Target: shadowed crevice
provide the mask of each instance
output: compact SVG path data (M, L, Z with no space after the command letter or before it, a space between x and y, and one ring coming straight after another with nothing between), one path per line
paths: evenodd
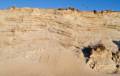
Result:
M99 43L99 44L89 46L91 45L87 46L89 47L84 47L82 50L84 56L86 60L86 64L89 60L91 55L92 55L93 51L102 51L106 49L104 45Z
M90 56L92 53L92 49L89 45L88 47L84 47L82 50L84 56L86 60L86 64L89 60Z
M113 40L113 43L117 45L119 52L120 50L120 39L119 41Z

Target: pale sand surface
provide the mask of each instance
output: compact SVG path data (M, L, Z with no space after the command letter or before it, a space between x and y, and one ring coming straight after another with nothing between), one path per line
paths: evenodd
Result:
M61 67L57 66L57 67L43 64L22 64L24 65L20 64L16 65L18 64L5 64L0 66L1 67L0 70L0 75L3 76L119 76L119 74L108 74L96 73L86 68L81 66L82 67L76 67L76 65L71 65L68 67Z

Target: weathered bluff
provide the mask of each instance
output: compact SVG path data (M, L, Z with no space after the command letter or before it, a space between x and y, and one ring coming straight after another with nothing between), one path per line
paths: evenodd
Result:
M82 67L81 64L96 72L113 73L120 73L120 12L112 11L81 11L73 9L49 9L29 8L9 8L11 9L0 10L0 65L5 64L42 64L48 66L48 65L57 71L55 75L51 75L52 71L48 76L56 76L60 75L77 76L75 71L79 72L79 68ZM72 69L69 72L68 69ZM2 75L6 74L2 72L3 73Z

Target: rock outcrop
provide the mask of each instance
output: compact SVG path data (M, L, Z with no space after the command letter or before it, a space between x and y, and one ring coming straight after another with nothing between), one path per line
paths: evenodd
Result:
M47 64L53 66L61 68L58 70L64 70L63 73L68 74L65 70L71 69L75 66L75 69L71 71L76 73L76 67L78 72L79 67L81 67L79 63L83 62L84 64L88 66L95 71L97 71L107 73L119 73L120 71L120 41L119 43L120 37L120 12L111 12L113 11L108 12L104 11L100 12L94 11L79 11L75 9L71 8L67 9L53 9L23 8L9 8L11 9L0 10L0 64L5 63L37 63ZM55 75L58 76L58 73Z
M89 45L90 46L83 48L85 49L82 49L84 56L86 60L86 62L90 67L92 69L96 71L98 71L106 73L118 73L120 68L119 69L120 65L120 51L118 51L115 53L107 49L106 48L104 45L99 43L100 44L97 44L93 46Z

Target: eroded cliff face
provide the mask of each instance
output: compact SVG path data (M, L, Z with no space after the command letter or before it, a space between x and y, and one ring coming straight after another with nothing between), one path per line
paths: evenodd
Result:
M54 70L58 70L57 71L54 75L48 74L52 76L66 75L71 76L75 75L77 76L76 72L79 72L79 68L82 67L81 64L82 62L84 66L90 66L88 67L94 70L106 73L119 73L120 71L120 12L101 12L93 13L95 12L78 11L69 9L65 10L52 9L24 8L11 8L4 10L0 10L0 61L1 65L6 63L9 64L20 64L20 63L24 64L28 63L35 64L43 64L52 66L52 69L54 66ZM105 49L101 48L101 46L96 46L100 44ZM72 69L69 72L68 69ZM3 76L5 73L2 72ZM51 73L53 72L48 71Z

